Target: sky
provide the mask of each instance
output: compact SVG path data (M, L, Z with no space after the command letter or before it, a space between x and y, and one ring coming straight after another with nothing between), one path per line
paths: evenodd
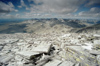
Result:
M100 0L0 0L0 19L2 19L9 18L7 19L14 18L89 18L87 19L95 18L100 19Z

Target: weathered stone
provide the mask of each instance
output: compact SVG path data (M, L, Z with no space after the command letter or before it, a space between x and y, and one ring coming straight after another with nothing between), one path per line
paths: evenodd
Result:
M52 61L51 61L45 64L44 66L57 66L63 61L58 60L54 60Z
M42 58L36 62L37 64L42 62L45 61L46 61L46 62L52 58L52 56L45 55L43 54Z
M17 43L17 45L27 45L27 43L25 42L21 42Z
M76 63L78 64L75 64L75 66L80 66L80 63Z
M20 62L17 62L17 66L24 66L22 62L18 61Z
M14 56L10 54L2 56L1 55L0 60L1 63L6 63L10 61Z
M37 64L36 66L42 66L46 64L48 62L46 61L42 61L42 62Z
M100 55L100 51L92 50L91 49L90 54L96 55Z
M94 40L94 44L100 44L100 40Z
M52 44L40 44L40 45L33 49L32 51L43 53L48 53L50 51L51 45Z
M84 49L80 46L68 46L66 47L77 52L80 52L78 53L84 52Z
M0 46L0 52L2 50L3 46Z
M25 64L22 66L37 66L35 65L31 63L32 64Z
M10 43L10 44L14 43L18 41L18 39L6 39L5 41L6 43Z
M66 34L62 35L63 39L65 37L68 37L72 34Z
M75 64L70 61L65 61L63 62L58 66L73 66Z
M94 44L93 47L94 50L100 50L100 44Z
M28 58L32 57L30 56L41 54L39 52L27 51L20 51L22 52L18 52L15 54L19 54Z
M92 47L93 44L89 43L85 43L86 46L82 46L82 48L89 50L92 50L93 45Z
M100 37L100 35L99 34L95 34L92 36L96 37Z
M99 64L100 66L100 55L97 55L96 59L97 58L98 65Z

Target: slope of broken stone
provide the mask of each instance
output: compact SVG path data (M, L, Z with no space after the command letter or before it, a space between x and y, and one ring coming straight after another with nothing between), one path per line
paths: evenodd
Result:
M75 63L78 62L84 63L90 65L95 65L93 64L97 62L94 62L95 58L95 56L90 55L87 51L83 51L85 50L83 49L79 46L67 46L67 48L64 52L64 50L61 52L60 52L59 56L67 60L69 60ZM91 60L91 61L90 62L90 60Z
M75 64L69 61L65 61L63 62L59 65L57 66L73 66Z
M43 66L58 66L61 62L62 61L58 60L54 59L56 60L50 61Z
M50 51L51 45L52 44L48 44L44 43L45 44L41 44L33 49L31 50L33 51L38 52L42 53L40 52L44 53L48 53Z
M85 49L87 48L83 48L81 44L84 44L84 42L85 41L85 43L86 43L90 42L91 44L91 41L82 40L80 38L78 42L74 43L76 42L70 40L74 39L73 40L75 39L78 40L78 36L77 38L78 35L74 34L66 37L60 37L64 34L61 35L57 34L59 35L54 34L56 35L51 35L51 37L47 35L44 36L40 35L37 36L33 38L34 45L33 43L31 47L31 44L26 43L25 45L23 45L20 44L21 42L15 43L12 47L11 53L13 50L17 53L18 53L20 54L16 54L14 55L19 55L15 58L13 63L13 61L11 62L9 62L9 66L21 66L19 65L23 66L21 65L27 66L32 65L32 62L31 62L28 64L23 64L28 61L29 63L29 60L25 58L27 57L23 56L25 55L29 57L33 54L34 55L33 51L31 51L35 49L34 46L36 47L47 44L48 45L49 43L52 44L52 45L55 49L53 54L51 54L56 56L52 57L55 59L53 60L48 62L47 63L44 59L42 64L45 65L47 65L45 64L49 65L49 63L53 65L53 61L56 60L60 61L59 60L62 62L60 64L57 62L54 63L58 63L57 66L66 61L72 61L70 62L77 64L75 63L79 63L79 65L86 66L96 66L97 63L93 61L97 60L96 59L94 55L88 54L90 53L86 50L84 50ZM28 38L29 35L26 36L28 37L24 36L25 39L26 37L26 41L29 42L31 40L29 36ZM74 48L74 46L77 45L78 45L78 43L80 48L80 45L83 49L82 51L82 49L78 48L78 47ZM8 46L10 47L10 45L7 45L6 47L5 45L5 50L9 49L8 50L10 49L6 48ZM73 47L73 48L69 48L70 45L71 47L71 42ZM39 64L41 63L41 59L38 63ZM38 49L41 54L40 50L41 51L39 47ZM4 48L2 52L6 52L4 50ZM20 61L20 60L24 59L24 61ZM7 53L7 52L5 53L1 55L3 55ZM24 44L24 41L22 41L23 44ZM28 56L27 53L30 53ZM83 42L81 42L79 41L83 41ZM33 66L35 66L34 63ZM17 57L20 56L22 57ZM40 57L42 60L41 56ZM67 45L67 49L66 47ZM88 35L87 36L88 38Z
M12 54L6 54L2 56L0 56L0 63L6 64L7 63L13 58L14 58L14 55Z

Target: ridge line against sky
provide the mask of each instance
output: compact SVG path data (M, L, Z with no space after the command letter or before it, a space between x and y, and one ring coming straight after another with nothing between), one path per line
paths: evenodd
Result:
M1 20L3 18L96 18L100 19L100 0L0 0L0 16Z

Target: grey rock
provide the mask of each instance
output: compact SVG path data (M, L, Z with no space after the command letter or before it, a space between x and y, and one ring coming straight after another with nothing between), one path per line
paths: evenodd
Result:
M40 54L39 52L27 51L22 51L15 53L17 54L27 57L25 58L30 58L32 56Z
M94 44L100 44L100 40L94 40Z
M43 53L48 53L50 51L51 45L52 44L40 44L40 45L33 49L32 51Z
M52 61L51 61L45 64L44 66L57 66L63 61L58 60L54 60Z
M80 66L80 63L76 63L78 64L75 64L75 66Z
M84 49L80 46L68 46L66 47L76 52L81 53L79 52L84 52Z
M70 61L65 61L63 62L59 65L57 66L73 66L75 64Z
M13 58L15 57L11 54L7 54L9 55L5 55L0 57L0 62L2 63L6 63L8 62Z
M91 54L96 55L100 55L100 51L95 50L91 50L90 53Z
M100 55L97 55L96 59L97 58L98 65L99 64L100 66Z
M49 60L54 56L45 55L43 54L42 58L36 62L37 64L42 62L45 61L47 62Z
M0 52L3 48L3 46L0 46Z

